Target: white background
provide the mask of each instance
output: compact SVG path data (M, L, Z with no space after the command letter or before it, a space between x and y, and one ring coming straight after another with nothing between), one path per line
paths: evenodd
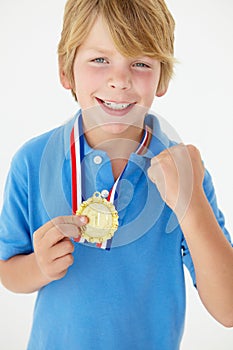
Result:
M191 0L169 0L167 3L176 20L176 56L180 62L176 68L176 74L166 95L160 99L156 99L152 109L156 111L172 125L185 143L193 143L199 148L206 165L213 177L219 204L225 215L228 229L233 233L232 208L232 187L233 113L233 5L232 0ZM0 94L1 98L0 109L0 194L2 199L4 184L11 157L23 142L62 123L73 115L77 107L71 95L60 86L58 76L56 51L61 29L65 0L48 1L16 0L6 0L0 2L0 38L1 48L0 63L1 75ZM225 328L212 319L201 304L187 272L187 313L184 337L181 350L233 350L233 330ZM16 295L0 287L0 350L25 350L29 332L35 295Z

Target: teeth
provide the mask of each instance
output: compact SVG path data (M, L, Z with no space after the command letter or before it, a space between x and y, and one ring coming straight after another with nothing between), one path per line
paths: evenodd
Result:
M113 102L103 101L104 105L108 107L109 108L116 110L122 110L130 106L132 104L124 104L122 103L118 104Z

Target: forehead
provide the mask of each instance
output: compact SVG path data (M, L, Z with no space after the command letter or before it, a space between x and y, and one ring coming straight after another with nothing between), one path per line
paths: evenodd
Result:
M94 24L83 42L80 47L87 49L98 50L113 51L111 50L115 48L115 46L114 42L107 25L101 16L99 15L95 21Z
M113 55L118 56L132 58L146 56L142 50L135 46L133 47L132 43L128 39L128 45L123 46L118 42L114 41L114 39L111 34L108 26L106 22L102 16L98 15L92 27L82 43L78 48L77 53L83 53L84 55L95 54L102 54L108 57L113 56Z

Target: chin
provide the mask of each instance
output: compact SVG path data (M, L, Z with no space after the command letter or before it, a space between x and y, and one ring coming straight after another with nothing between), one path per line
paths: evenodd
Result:
M105 132L109 134L117 135L120 134L124 133L128 129L130 125L125 124L121 123L112 123L110 124L105 124L101 126L101 129Z

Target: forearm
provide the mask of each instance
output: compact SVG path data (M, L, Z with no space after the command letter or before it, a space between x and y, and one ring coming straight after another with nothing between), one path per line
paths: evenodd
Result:
M27 255L18 255L13 257L6 261L0 261L0 273L1 283L8 289L16 293L31 293L36 291L50 282L48 278L42 274L37 263L34 253Z
M218 321L226 326L233 326L233 249L225 237L204 194L205 193L201 193L193 199L189 209L181 222L181 226L193 260L196 276L197 288L201 299L203 303L208 310Z

